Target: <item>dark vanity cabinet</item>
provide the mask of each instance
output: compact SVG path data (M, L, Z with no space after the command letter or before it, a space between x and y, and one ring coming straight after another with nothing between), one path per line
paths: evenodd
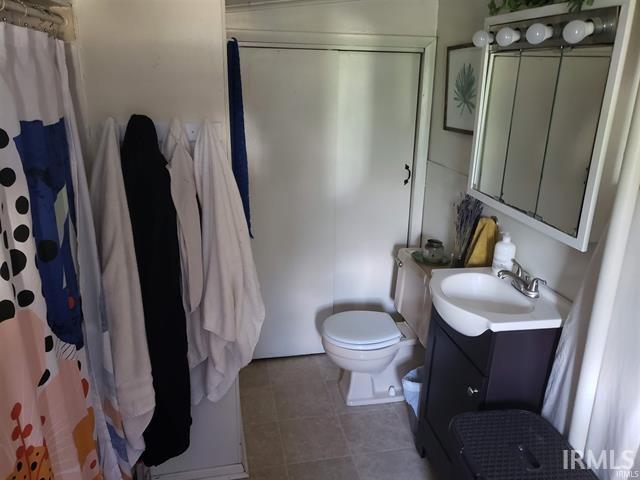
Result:
M426 454L442 478L448 480L451 462L457 454L449 430L449 425L453 417L461 413L480 410L514 408L540 412L547 382L561 329L546 329L497 332L487 331L475 338L462 335L450 327L433 307L425 353L425 381L420 401L421 405L418 431L416 435L416 446L421 454Z

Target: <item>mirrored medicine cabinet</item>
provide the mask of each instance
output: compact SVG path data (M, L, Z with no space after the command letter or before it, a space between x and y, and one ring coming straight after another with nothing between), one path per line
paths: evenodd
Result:
M626 26L625 4L617 6L587 10L577 13L569 13L560 6L531 10L538 15L545 10L553 14L528 18L522 13L489 18L484 28L495 33L506 26L522 33L522 39L508 46L492 44L485 47L468 192L494 208L581 251L586 251L612 122L613 108L619 88L622 67L620 59L626 47L623 31ZM595 33L572 45L562 38L562 28L575 19L596 23ZM528 44L524 34L529 26L537 23L552 27L554 35L539 45Z

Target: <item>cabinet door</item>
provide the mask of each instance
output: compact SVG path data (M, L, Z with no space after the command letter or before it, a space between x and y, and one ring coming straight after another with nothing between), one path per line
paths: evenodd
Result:
M433 321L431 328L435 328L432 358L426 403L426 418L438 437L442 445L451 457L453 447L449 432L449 424L453 417L461 413L478 410L484 397L486 379L440 327Z

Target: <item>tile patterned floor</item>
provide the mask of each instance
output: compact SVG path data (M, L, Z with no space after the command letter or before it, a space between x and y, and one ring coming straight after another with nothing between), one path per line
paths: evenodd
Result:
M347 407L340 396L337 383L340 372L324 354L299 357L255 361L240 372L240 395L251 480L435 480L425 460L419 457L414 448L405 403L355 407Z

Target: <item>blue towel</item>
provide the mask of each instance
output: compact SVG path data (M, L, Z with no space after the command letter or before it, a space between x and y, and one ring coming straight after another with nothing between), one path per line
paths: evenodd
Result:
M230 39L227 44L230 124L232 168L235 179L241 196L249 233L252 239L250 210L248 165L245 134L242 89L239 49L238 43L236 39Z

